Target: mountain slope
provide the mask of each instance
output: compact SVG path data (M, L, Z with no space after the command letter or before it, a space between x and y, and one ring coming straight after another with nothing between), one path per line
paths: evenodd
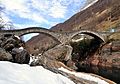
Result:
M69 19L63 23L57 25L51 28L54 30L55 29L56 31L61 30L66 31L77 30L81 29L102 30L106 30L111 27L115 27L119 25L120 23L120 1L118 0L98 0L98 2L97 2L91 6L87 8L87 9L80 12L76 14Z

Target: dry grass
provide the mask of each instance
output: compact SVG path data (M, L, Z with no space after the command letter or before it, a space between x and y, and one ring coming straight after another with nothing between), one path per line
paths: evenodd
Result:
M110 36L109 39L118 40L120 40L120 32L118 33L116 33Z

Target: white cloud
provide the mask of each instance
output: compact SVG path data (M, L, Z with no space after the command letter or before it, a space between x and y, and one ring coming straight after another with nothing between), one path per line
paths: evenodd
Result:
M1 2L5 7L6 10L11 11L15 11L13 12L17 11L15 12L19 11L24 12L28 12L29 11L27 7L26 8L25 3L28 1L26 0L9 0L11 1L6 0L2 0Z
M48 9L49 9L51 5L51 1L49 0L31 0L31 4L35 9L40 10L44 12L48 11Z
M67 7L63 6L59 3L54 3L54 5L50 8L49 13L49 15L55 18L64 18L65 15L67 10Z
M50 26L56 24L57 21L58 23L62 20L59 19L63 19L64 20L65 18L72 17L69 15L76 12L73 11L76 11L76 5L77 7L82 3L80 2L85 0L9 0L11 1L5 0L0 0L2 4L3 7L4 5L6 16L7 14L6 19L10 20L9 17L12 19L14 16L14 20L17 19L23 19L28 20L28 23L32 23L32 22L34 23L45 24ZM70 14L68 14L69 12L70 10ZM15 23L17 22L12 22ZM7 17L8 16L8 19ZM60 20L57 20L58 19ZM24 22L23 23L24 25Z
M46 0L30 0L33 2L31 3L33 7L39 11L43 11L45 14L50 16L54 18L64 18L65 15L67 10L67 7L62 5L61 2L62 1L56 0L50 0L52 1Z
M67 6L74 2L74 0L60 0L58 1L62 4L61 5Z
M20 16L18 17L23 18L31 20L38 23L43 23L50 24L50 21L47 20L47 17L54 19L66 18L65 17L67 16L68 10L72 10L73 9L68 9L68 6L71 5L77 5L81 3L81 0L9 0L11 1L5 0L1 0L2 5L5 7L5 10L7 14L13 16L13 17L16 16Z
M40 15L38 13L34 13L30 16L32 17L28 17L33 19L31 20L33 20L40 23L45 22L47 25L48 23L48 21Z
M48 21L42 16L37 12L33 13L35 12L31 10L30 7L30 3L27 2L30 0L12 0L10 1L6 0L2 0L2 4L4 5L6 10L4 11L8 11L6 12L10 15L16 15L17 16L18 14L19 17L28 19L36 22L41 23L45 22L48 23Z

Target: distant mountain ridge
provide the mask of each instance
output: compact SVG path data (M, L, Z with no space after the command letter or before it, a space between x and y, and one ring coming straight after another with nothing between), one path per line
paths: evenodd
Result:
M81 28L83 29L98 30L106 30L111 27L117 27L115 26L119 25L120 21L120 10L119 6L120 2L119 0L98 0L98 2L97 2L91 6L87 8L87 9L80 12L76 14L69 19L63 23L57 24L57 25L52 27L51 29L58 31L59 30L69 31L73 30L77 30Z

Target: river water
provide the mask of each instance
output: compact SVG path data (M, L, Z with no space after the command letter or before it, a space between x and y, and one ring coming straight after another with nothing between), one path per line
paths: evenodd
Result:
M80 72L93 73L99 75L103 77L111 80L117 83L118 84L120 84L120 69L112 68L105 68L94 66L81 66L81 69L80 67L78 71Z
M81 61L85 59L86 57L91 56L92 56L91 53L95 53L96 51L99 47L101 43L101 41L97 39L92 39L86 38L88 39L84 39L78 42L71 43L72 48L73 46L72 60L75 61L77 60L78 61L82 60ZM76 71L80 72L93 73L99 75L103 77L111 80L117 83L118 84L120 84L120 69L113 68L109 68L94 66L88 65L90 66L84 65L78 65L78 70Z

